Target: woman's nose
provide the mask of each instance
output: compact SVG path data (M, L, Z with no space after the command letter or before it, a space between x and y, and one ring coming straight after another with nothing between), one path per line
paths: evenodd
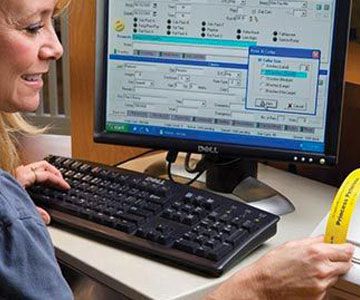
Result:
M40 50L39 55L41 59L48 60L56 60L60 58L62 56L63 52L63 48L58 38L54 29L55 28L51 28L47 36L46 40Z

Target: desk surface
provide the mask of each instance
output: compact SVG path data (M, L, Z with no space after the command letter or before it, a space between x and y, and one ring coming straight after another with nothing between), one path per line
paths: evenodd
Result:
M278 234L243 260L220 278L209 278L198 275L157 262L84 237L61 229L50 226L49 230L60 259L80 271L98 280L119 292L131 298L138 299L155 299L159 300L172 299L199 299L225 279L245 266L253 262L271 249L289 240L309 236L316 226L328 211L336 189L330 186L267 166L259 165L259 179L273 187L286 196L292 201L296 208L294 213L282 217L278 225ZM164 159L164 155L160 154L150 157L146 157L124 165L124 167L142 172L151 163L159 159Z

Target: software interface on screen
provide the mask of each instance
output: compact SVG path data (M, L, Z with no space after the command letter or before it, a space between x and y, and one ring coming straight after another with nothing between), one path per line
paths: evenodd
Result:
M304 151L318 153L324 152L325 127L336 0L322 1L263 0L167 0L161 1L139 0L109 0L108 29L106 124L106 131L214 142Z

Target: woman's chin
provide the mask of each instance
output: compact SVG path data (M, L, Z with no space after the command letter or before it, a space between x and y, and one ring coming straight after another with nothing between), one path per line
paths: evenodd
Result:
M40 102L40 96L38 95L33 97L28 97L27 99L23 99L15 109L16 111L21 112L34 112L38 109Z
M27 112L31 113L29 112L34 112L38 109L39 103L36 105L26 107L21 111L23 112Z

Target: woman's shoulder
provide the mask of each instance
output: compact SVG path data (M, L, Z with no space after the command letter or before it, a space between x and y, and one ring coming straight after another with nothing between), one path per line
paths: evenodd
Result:
M22 219L32 217L37 217L36 209L32 201L27 193L23 187L17 182L15 178L8 173L0 169L0 222L10 222L16 219Z

